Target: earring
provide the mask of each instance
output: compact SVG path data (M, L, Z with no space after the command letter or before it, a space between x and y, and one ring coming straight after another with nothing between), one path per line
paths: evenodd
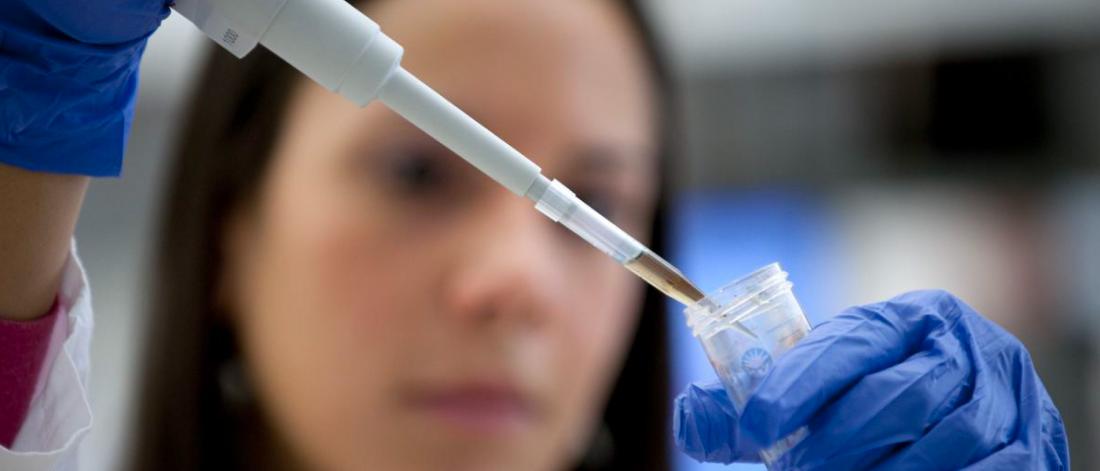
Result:
M246 375L242 363L238 357L234 357L225 361L220 367L218 373L218 382L222 397L227 405L240 409L251 404L253 397L253 392Z

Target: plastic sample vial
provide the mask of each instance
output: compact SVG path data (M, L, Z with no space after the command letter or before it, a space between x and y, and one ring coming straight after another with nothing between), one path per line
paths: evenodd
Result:
M791 290L792 284L778 263L772 263L726 285L685 309L686 322L701 343L710 362L715 370L738 414L742 413L746 401L762 380L771 370L775 360L791 348L812 329ZM769 466L809 434L804 426L761 452L761 459Z

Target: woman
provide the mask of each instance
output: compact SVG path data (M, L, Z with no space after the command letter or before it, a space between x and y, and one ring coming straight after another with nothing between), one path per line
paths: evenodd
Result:
M360 110L292 73L269 54L258 52L241 62L217 55L206 71L174 171L156 264L154 321L134 469L462 469L661 468L665 466L662 339L656 310L639 318L643 289L630 275L461 162L377 103ZM821 326L781 359L739 415L719 387L693 387L676 402L676 443L692 456L709 461L753 460L759 449L808 424L810 433L779 465L795 468L862 469L876 466L997 469L1069 466L1060 419L1020 344L948 294L926 291L847 311ZM19 434L0 451L0 469L50 469L65 465L88 422L81 392L89 313L86 290L67 246L86 179L57 173L93 175L116 173L143 38L160 22L163 4L101 0L103 9L75 10L70 1L8 2L0 18L3 84L22 93L5 104L0 195L0 315L32 322L0 324L2 344L0 424ZM407 49L406 66L643 240L658 218L662 107L658 95L662 82L633 11L611 2L389 0L366 4L364 9Z
M159 328L150 345L137 469L263 468L291 462L304 469L558 469L579 463L599 427L605 399L639 318L643 286L605 256L544 218L530 203L507 192L379 103L360 109L306 79L265 50L240 60L218 51L208 65L184 131L162 223L153 317ZM648 238L657 199L657 76L633 11L611 2L367 2L365 11L407 49L403 64L633 233ZM667 411L662 372L660 347L662 315L653 310L635 347L635 374L623 377L621 411L602 438L627 453L612 454L603 461L634 469L663 466Z
M507 192L377 102L362 110L307 80L266 50L238 60L219 50L207 66L181 139L183 146L172 171L155 269L152 334L134 469L560 469L568 467L658 469L665 467L668 411L658 299L653 298L634 344L644 286L611 260L537 213L529 202ZM660 192L658 164L661 77L634 9L615 2L457 1L371 1L360 5L407 49L403 65L478 119L629 232L649 240ZM613 408L604 409L616 378L621 378ZM629 349L626 373L618 374Z

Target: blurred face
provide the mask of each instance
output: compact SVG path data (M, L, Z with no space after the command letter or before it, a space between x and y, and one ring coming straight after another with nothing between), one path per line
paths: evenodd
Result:
M237 213L226 239L230 255L225 280L251 378L272 428L300 465L316 469L554 469L572 464L584 447L634 329L643 286L611 260L539 214L528 200L509 193L377 102L361 109L304 80L293 96L271 167L255 203ZM654 205L655 147L652 93L640 47L625 14L608 1L408 0L373 4L368 13L406 48L404 66L540 165L545 175L562 180L595 208L644 241Z

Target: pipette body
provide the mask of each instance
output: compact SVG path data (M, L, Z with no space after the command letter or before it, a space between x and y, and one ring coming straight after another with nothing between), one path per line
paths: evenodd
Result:
M212 39L238 57L242 57L261 44L318 83L363 107L376 98L510 191L533 201L537 209L551 219L565 226L661 291L687 305L704 297L680 272L583 202L561 183L543 176L538 166L400 66L403 48L381 31L380 26L343 0L177 0L173 8L201 29Z

